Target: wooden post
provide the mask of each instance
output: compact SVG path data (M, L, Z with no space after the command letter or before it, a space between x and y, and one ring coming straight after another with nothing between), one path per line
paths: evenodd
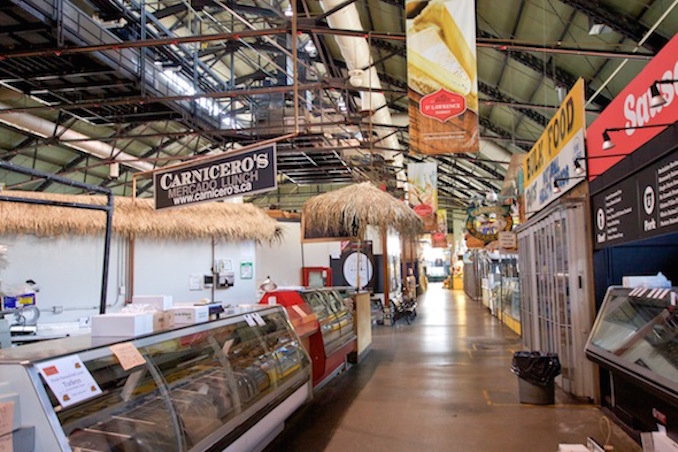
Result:
M383 271L384 293L384 313L386 318L390 318L390 284L388 267L389 265L389 260L387 242L387 230L385 227L381 229L382 243L382 248L384 267Z

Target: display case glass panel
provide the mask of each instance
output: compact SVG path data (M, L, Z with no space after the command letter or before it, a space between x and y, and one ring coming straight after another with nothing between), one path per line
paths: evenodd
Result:
M325 348L326 354L330 354L336 349L342 346L346 341L355 338L354 331L353 317L346 307L341 296L334 290L323 289L303 292L301 293L302 297L311 307L318 318Z
M676 317L675 292L671 289L633 289L618 287L610 287L607 293L587 345L587 354L595 360L635 375L648 382L661 384L678 393L678 320Z
M108 340L101 344L92 339L61 340L60 344L49 344L47 348L64 352L66 356L77 356L77 362L82 362L100 390L91 397L68 406L63 406L39 370L60 355L52 355L48 361L36 346L25 346L24 350L0 352L0 365L17 365L17 357L27 358L20 369L28 369L44 410L61 442L76 450L91 451L125 451L158 450L168 451L207 450L218 443L221 451L224 438L234 434L237 428L257 413L266 413L297 389L310 380L310 360L300 345L283 308L279 307L244 308L253 316L246 321L242 313L224 319L130 340L145 360L144 364L125 370L110 348L115 341ZM39 360L31 361L31 348Z

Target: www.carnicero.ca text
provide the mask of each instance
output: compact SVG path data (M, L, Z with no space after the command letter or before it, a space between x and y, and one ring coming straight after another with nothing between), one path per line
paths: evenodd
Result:
M158 182L162 191L166 192L166 196L176 206L184 204L214 199L251 192L254 188L254 184L259 180L259 170L267 168L271 164L268 153L256 153L233 161L217 163L200 168L186 170L179 172L170 172L161 175Z

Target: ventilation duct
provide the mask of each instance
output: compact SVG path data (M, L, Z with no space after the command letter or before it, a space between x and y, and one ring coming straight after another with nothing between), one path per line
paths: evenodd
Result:
M373 63L368 43L365 38L335 35L334 37L346 62L348 70L351 75L352 85L372 89L373 91L361 91L361 110L374 112L372 116L372 124L392 125L391 113L386 104L386 99L383 93L379 77ZM327 17L328 24L332 28L360 31L364 30L356 7L353 3L340 9ZM403 153L398 151L401 147L395 134L389 135L394 131L390 128L381 128L375 127L378 137L383 139L378 142L376 146L394 149L386 151L375 151L386 159L392 161L395 166L402 167L403 163ZM323 0L319 2L325 12L346 3L342 0ZM399 181L405 181L404 171L399 171L397 175Z
M61 144L104 160L114 157L114 161L133 169L141 171L150 171L154 169L153 165L147 162L139 162L138 158L106 143L94 140L90 141L68 141L72 140L92 140L89 136L64 127L42 118L22 112L5 112L0 115L0 122L43 138L58 136L65 141ZM11 109L14 107L0 102L0 109Z

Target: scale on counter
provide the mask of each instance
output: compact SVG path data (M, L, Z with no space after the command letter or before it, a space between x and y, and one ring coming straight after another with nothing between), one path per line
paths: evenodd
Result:
M40 314L39 310L36 305L36 297L35 293L28 293L17 296L6 296L2 298L2 310L0 310L0 318L4 318L5 324L9 323L9 332L14 335L33 334L37 333L37 324Z

